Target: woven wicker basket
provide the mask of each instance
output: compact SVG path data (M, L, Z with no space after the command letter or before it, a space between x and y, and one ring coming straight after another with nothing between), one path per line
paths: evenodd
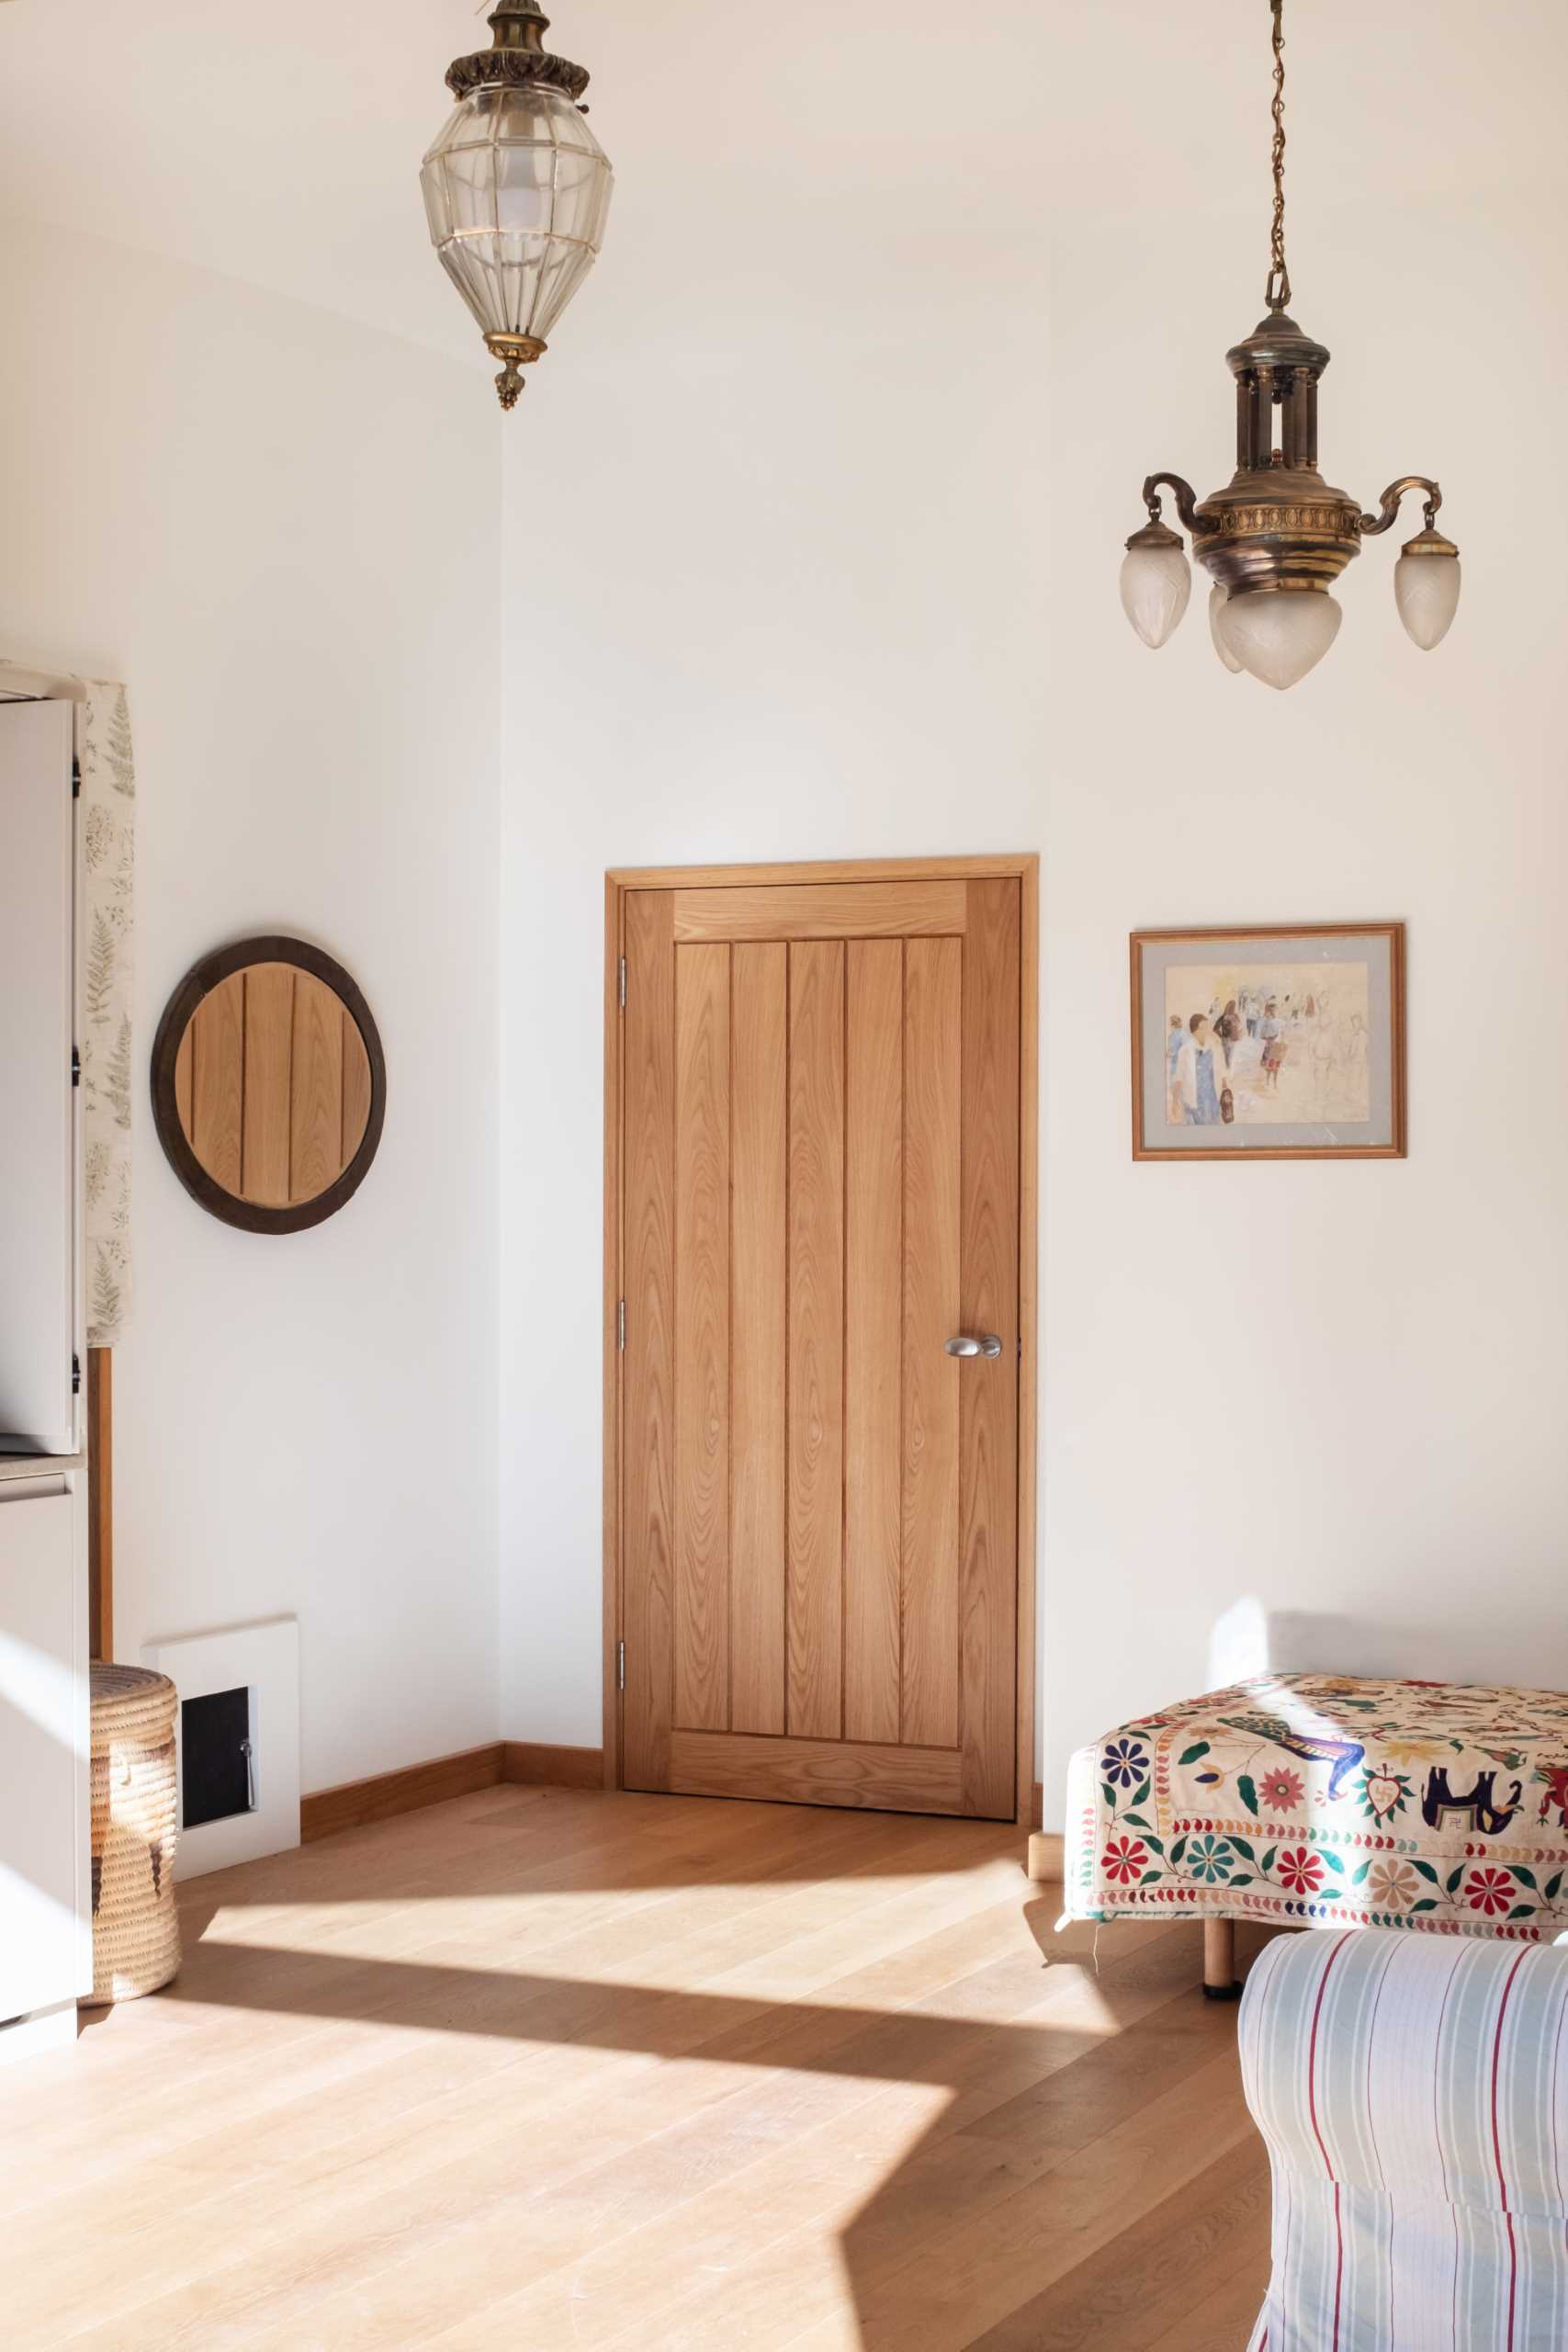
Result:
M182 1958L173 1870L177 1833L177 1793L175 1736L175 1686L155 1672L108 1664L94 1664L91 1669L91 1849L94 1926L94 1987L81 2006L97 2007L153 1992L175 1976Z

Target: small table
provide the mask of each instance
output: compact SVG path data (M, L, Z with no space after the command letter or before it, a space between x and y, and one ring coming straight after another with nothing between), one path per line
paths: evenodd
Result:
M1362 1927L1551 1943L1568 1926L1568 1695L1534 1690L1305 1674L1264 1676L1127 1723L1073 1758L1063 1872L1068 1918L1189 1917L1205 1922L1205 1993L1235 1998L1234 1922L1245 1918L1273 1926Z

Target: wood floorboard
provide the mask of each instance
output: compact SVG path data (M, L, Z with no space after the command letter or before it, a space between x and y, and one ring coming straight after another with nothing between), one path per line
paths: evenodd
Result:
M1256 2318L1259 2296L1253 2278L1268 2253L1269 2185L1267 2172L1226 2155L1181 2186L1139 2229L1134 2259L1117 2240L1024 2304L978 2339L972 2352L1123 2352L1130 2344L1147 2340L1148 2331L1186 2324L1224 2268L1247 2270L1247 2323Z
M64 2052L0 2075L0 2188L7 2226L6 2339L31 2352L412 2352L734 2351L739 2346L825 2352L1242 2352L1267 2279L1268 2165L1241 2100L1231 2011L1202 2003L1198 1932L1159 1922L1052 1932L1057 1899L1023 1878L1021 1833L989 1824L502 1785L182 1887L186 1962L169 1994L107 2012Z

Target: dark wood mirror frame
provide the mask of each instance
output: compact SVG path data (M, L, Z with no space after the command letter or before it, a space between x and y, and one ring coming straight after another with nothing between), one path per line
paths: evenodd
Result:
M228 1225L254 1233L279 1234L301 1231L324 1221L344 1206L362 1183L379 1146L385 1113L387 1068L378 1031L365 998L349 974L333 958L305 942L284 935L258 935L241 940L209 954L196 964L170 998L158 1026L152 1057L151 1083L155 1125L165 1154L186 1190L203 1208ZM197 1159L179 1114L175 1068L185 1035L199 1005L213 990L238 972L264 964L287 965L313 977L334 994L359 1030L369 1066L370 1102L363 1136L352 1159L333 1182L312 1198L276 1208L247 1200L221 1186Z

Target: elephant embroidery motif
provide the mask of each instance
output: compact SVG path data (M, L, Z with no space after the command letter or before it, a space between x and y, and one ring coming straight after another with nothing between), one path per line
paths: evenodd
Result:
M1492 1836L1502 1835L1522 1803L1522 1783L1517 1779L1513 1781L1511 1800L1501 1805L1495 1801L1494 1785L1496 1776L1494 1770L1478 1771L1473 1787L1466 1795L1450 1791L1446 1767L1435 1767L1429 1771L1422 1809L1423 1818L1428 1827L1440 1828L1450 1814L1466 1817L1473 1832Z

